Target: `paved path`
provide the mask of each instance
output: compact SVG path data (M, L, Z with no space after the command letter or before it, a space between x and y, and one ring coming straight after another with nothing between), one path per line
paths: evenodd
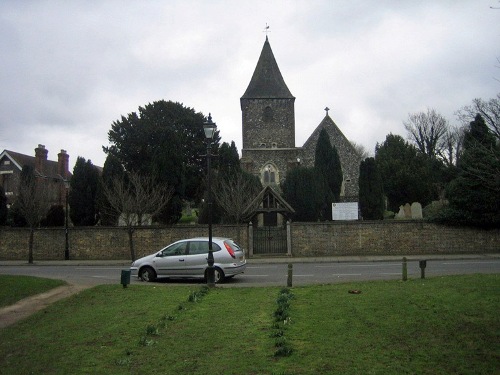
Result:
M77 285L69 284L67 285L61 286L40 294L28 297L12 305L0 309L0 329L7 327L21 320L38 311L43 309L52 303L59 300L70 296L90 287L86 285Z

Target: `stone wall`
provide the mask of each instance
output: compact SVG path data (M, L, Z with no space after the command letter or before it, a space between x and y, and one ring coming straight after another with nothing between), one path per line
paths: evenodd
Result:
M122 260L131 259L128 233L125 227L73 227L69 229L70 259L75 260ZM179 239L202 236L208 236L208 226L189 225L168 227L137 227L133 234L135 252L137 258L150 254ZM64 228L47 228L35 230L33 255L35 260L64 260L65 234ZM2 228L0 232L0 260L19 260L28 259L28 248L29 230L17 228L10 229ZM247 226L213 226L213 236L231 237L236 240L241 237L240 243L243 247L247 247Z
M408 255L431 254L457 254L496 253L500 252L500 230L483 230L472 228L440 226L422 221L366 221L344 222L304 223L292 223L292 251L294 256L336 256L349 255L353 256L364 255Z
M321 223L291 223L292 256L334 256L349 255L354 256L373 255L463 254L484 253L500 253L500 230L485 230L439 226L421 221L398 221L325 222ZM70 258L74 260L122 260L131 259L126 228L89 227L91 228L70 228L69 234L70 244ZM207 236L207 226L186 225L167 227L147 227L137 228L134 233L134 241L137 258L152 253L166 245L179 239L200 236ZM34 238L34 260L64 260L64 247L65 243L64 228L37 229ZM28 244L29 230L16 228L2 228L0 232L0 260L28 260ZM245 249L248 249L248 235L246 226L222 226L214 225L212 235L235 238Z

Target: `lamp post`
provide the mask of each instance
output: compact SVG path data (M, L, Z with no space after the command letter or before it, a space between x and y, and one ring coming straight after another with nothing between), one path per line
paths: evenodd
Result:
M210 287L215 287L215 282L214 261L212 243L212 202L211 179L211 150L212 142L214 135L216 131L216 124L212 120L210 112L207 121L203 124L206 139L207 141L207 169L208 209L209 242L209 249L207 261L208 266L207 271L207 285Z
M65 193L65 254L65 260L69 260L69 242L68 223L68 205L69 189L70 185L69 180L64 179Z

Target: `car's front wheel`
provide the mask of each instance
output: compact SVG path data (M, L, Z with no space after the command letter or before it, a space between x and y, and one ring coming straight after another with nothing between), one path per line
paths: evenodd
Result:
M156 278L156 273L153 268L149 267L144 267L140 270L139 275L140 279L143 281L147 282L154 281Z

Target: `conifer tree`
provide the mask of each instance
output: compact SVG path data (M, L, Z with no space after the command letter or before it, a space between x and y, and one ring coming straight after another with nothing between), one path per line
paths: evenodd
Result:
M71 220L75 226L94 226L98 221L97 198L99 179L99 173L96 167L92 164L91 160L86 161L83 157L78 157L73 171L73 175L70 182L69 203Z
M382 178L377 168L374 158L370 157L360 163L359 186L359 203L361 212L363 219L372 220L382 220L383 218L385 207L383 185Z
M471 123L465 135L463 153L459 163L459 176L448 185L447 194L450 206L441 213L440 219L448 223L474 225L488 227L500 227L500 145L492 132L487 126L479 113Z
M332 202L339 202L343 177L339 155L335 147L331 145L330 139L326 130L322 129L319 136L315 152L315 168L321 184L325 185L322 190L324 194L323 199L321 213L320 215L323 220L331 218L330 209Z

